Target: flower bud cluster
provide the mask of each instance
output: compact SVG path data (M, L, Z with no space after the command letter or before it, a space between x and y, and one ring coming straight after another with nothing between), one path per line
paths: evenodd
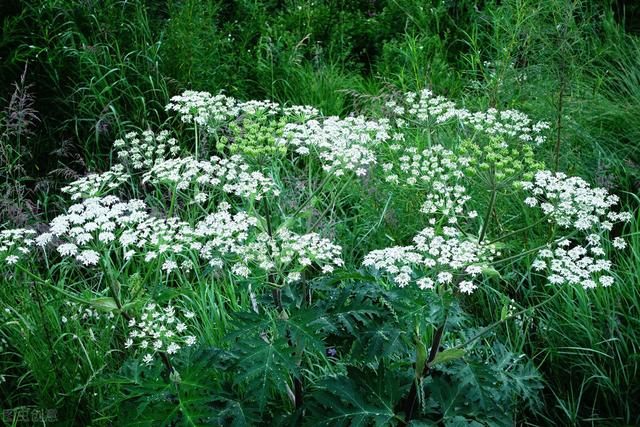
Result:
M232 122L227 127L228 136L222 136L218 139L216 147L220 153L226 150L232 154L240 153L252 157L259 157L263 155L282 155L286 153L286 146L280 142L279 138L286 123L286 118L275 119L267 116L247 116Z
M544 169L544 163L538 160L533 147L529 144L510 145L501 138L492 138L487 141L478 142L471 139L463 140L459 147L459 153L469 158L469 166L465 170L466 175L476 175L486 173L491 173L497 182L503 182L508 180L531 179L536 171Z
M109 319L113 319L115 315L113 311L105 312L98 311L97 309L71 301L65 301L65 305L67 309L64 313L70 317L63 315L60 317L61 323L66 323L70 320L79 320L84 322L92 320Z

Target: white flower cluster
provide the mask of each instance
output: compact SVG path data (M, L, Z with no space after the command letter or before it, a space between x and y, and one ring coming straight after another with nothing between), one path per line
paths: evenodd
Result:
M198 266L198 258L215 268L229 267L233 274L247 278L255 268L262 272L275 271L284 274L292 273L288 280L295 281L301 271L314 264L327 274L343 264L340 254L341 248L315 233L299 235L282 228L271 240L265 232L258 233L252 232L258 224L258 219L241 211L233 214L229 203L221 203L218 210L199 221L193 226L177 218L156 218L148 214L144 202L137 200L122 203L114 195L101 198L92 198L70 207L68 213L56 217L50 224L50 232L42 234L31 241L43 247L57 237L57 252L64 257L73 257L85 266L96 266L105 251L121 251L126 261L137 255L142 255L146 263L157 262L161 269L169 274L177 270L187 273ZM19 235L17 231L3 232L5 236Z
M221 94L214 96L207 92L189 90L172 97L169 104L165 107L166 111L178 113L182 121L186 123L195 123L201 126L209 125L213 122L217 123L226 121L229 119L238 115L240 110L237 106L237 101L233 98Z
M532 141L539 145L545 141L544 131L549 128L549 124L545 122L534 123L526 114L516 110L509 110L499 111L491 107L487 111L471 112L464 108L459 108L451 101L441 96L435 96L432 91L425 89L418 93L410 92L404 95L406 106L399 105L393 101L387 102L387 107L397 115L414 118L421 122L426 122L434 124L440 124L452 120L456 120L464 127L468 127L475 131L485 133L489 135L515 138L525 142ZM399 125L404 125L404 118L399 119Z
M619 198L615 195L609 194L604 188L593 188L580 177L570 177L561 172L555 173L546 170L537 172L532 181L520 182L521 186L532 195L523 201L530 207L539 207L545 215L549 215L550 220L565 228L573 228L583 231L598 228L606 230L611 230L615 222L621 221L625 222L631 219L631 215L627 212L616 213L610 209L619 202Z
M123 165L114 165L109 171L98 174L91 174L73 182L61 189L61 191L70 195L71 200L77 200L83 198L89 198L98 197L112 190L117 188L127 181L131 176L124 171Z
M244 247L241 254L249 263L253 264L263 271L277 271L286 274L286 279L290 282L300 281L301 277L301 272L314 264L320 267L324 274L331 273L336 268L344 265L341 255L341 247L315 233L310 233L303 235L296 234L285 228L281 228L271 239L266 232L259 234L255 240ZM249 274L249 268L245 272Z
M0 231L0 257L6 265L14 265L24 256L30 252L30 248L35 242L34 237L37 233L33 230L20 228L21 229L10 229Z
M619 202L619 198L602 188L593 188L581 178L568 176L562 172L554 173L546 170L536 173L532 180L519 183L530 195L523 200L526 205L538 208L549 217L549 221L565 228L583 232L586 241L584 245L565 239L560 241L555 249L551 246L540 251L537 258L532 265L533 270L547 271L549 283L558 285L567 284L580 284L586 289L596 288L597 284L607 287L614 283L613 277L605 273L610 271L612 263L605 258L606 253L602 243L606 240L603 236L618 222L627 222L632 218L629 212L616 212L611 209ZM615 249L624 249L627 244L623 238L617 236L611 243Z
M470 198L467 194L467 189L462 183L464 176L463 170L469 165L469 159L457 156L450 150L446 149L439 144L420 152L414 147L403 148L397 145L393 145L391 150L400 151L399 164L389 163L383 165L384 171L388 174L386 178L387 182L398 183L419 187L427 190L426 200L421 208L421 212L431 215L439 213L447 217L450 223L456 223L458 217L464 213L464 205ZM478 215L474 210L467 215L472 218Z
M284 107L283 112L284 116L295 117L303 119L308 118L312 118L320 115L320 111L314 107L310 106L296 105L288 107Z
M228 262L232 263L237 261L243 251L243 246L248 237L249 230L257 224L257 220L243 212L239 212L233 215L229 212L230 206L226 203L221 203L218 211L209 215L192 227L187 223L176 218L165 219L149 217L132 228L123 232L119 240L125 252L125 257L129 258L137 253L143 253L145 262L159 262L163 271L170 273L178 269L185 273L190 272L195 266L194 261L198 256L211 266L217 268L222 268Z
M257 218L253 217L242 211L238 212L233 215L229 211L231 206L226 203L221 203L218 208L217 212L210 214L202 220L197 223L195 229L195 234L200 240L198 244L193 248L198 249L201 258L207 262L210 266L220 268L224 265L224 258L230 255L234 257L244 252L243 248L249 236L249 232L258 224ZM234 270L243 270L247 266L243 264L234 268Z
M169 131L163 130L156 135L152 130L146 130L140 135L136 132L131 132L126 134L124 139L119 139L113 142L119 161L130 166L135 170L150 169L156 162L179 155L180 148L176 139L170 137Z
M579 284L585 289L591 289L596 287L598 283L606 288L614 283L613 277L607 274L612 266L611 261L603 258L604 252L598 235L590 235L588 239L589 243L584 246L576 244L569 249L572 244L569 240L562 240L555 249L547 248L540 251L537 259L532 263L532 268L537 271L547 271L549 284L558 285L568 284L573 285Z
M191 189L193 200L198 203L205 203L209 197L208 193L212 187L219 188L226 193L234 194L240 197L253 198L258 201L268 193L279 194L274 182L259 171L251 171L249 165L245 163L240 155L235 155L228 158L222 158L214 156L208 161L199 161L192 157L188 157L165 160L157 163L147 172L143 176L143 182L150 182L154 184L167 184L174 187L178 190L184 190Z
M369 120L363 117L350 117L343 119L336 117L329 117L322 120L309 120L303 123L289 123L285 126L282 137L277 141L293 148L296 153L300 155L316 154L320 158L324 171L333 171L337 177L351 171L359 176L366 175L367 167L376 163L376 156L374 148L381 143L387 141L391 138L389 134L390 126L388 120L384 119L379 121Z
M55 236L61 241L56 250L63 256L72 256L85 266L97 265L101 255L96 249L100 250L105 247L109 247L115 240L120 231L140 222L148 216L144 202L137 200L122 202L115 196L106 196L102 198L94 198L86 199L82 203L73 205L68 209L68 213L60 215L52 220L50 224L50 232L39 235L35 240L37 245L43 247L49 243Z
M451 284L457 285L460 291L464 293L471 293L478 287L473 283L472 278L480 274L484 266L491 261L496 252L493 246L480 244L476 241L465 238L460 231L452 227L443 227L441 231L431 227L427 227L414 237L414 245L408 246L397 246L371 252L364 257L363 265L380 271L384 271L392 275L394 281L398 286L403 287L411 283L416 275L416 269L427 274L415 281L421 289L433 289L436 284L446 285Z
M175 308L170 305L166 307L162 308L154 303L151 303L144 307L144 311L139 319L131 319L128 324L131 330L125 343L125 348L141 349L145 354L142 360L147 364L152 363L156 354L162 352L171 355L175 353L184 346L190 347L196 343L196 337L187 333L188 326L177 318ZM182 313L186 319L190 319L194 317L194 313L186 311Z
M262 101L252 100L245 102L241 102L233 98L222 94L212 95L208 92L186 91L179 95L172 97L169 104L165 107L167 112L176 112L184 123L195 123L211 133L215 133L220 126L242 116L263 114L269 116L281 115L303 119L318 116L320 112L313 107L296 105L288 107L284 107L277 103L267 100Z
M288 280L293 281L299 280L301 271L314 264L320 267L323 273L331 273L335 268L343 265L343 261L340 257L341 247L314 233L299 235L284 228L280 229L272 239L265 231L252 236L251 230L257 226L258 220L241 211L231 216L228 204L222 204L219 211L210 215L196 225L195 234L200 239L197 247L201 258L208 262L210 266L220 268L227 264L231 264L231 272L246 279L256 268L262 272L278 272L289 275Z
M146 263L159 258L164 261L161 269L169 273L178 267L176 255L186 253L191 247L195 239L194 233L189 224L175 217L167 218L148 217L130 229L125 230L119 238L119 242L125 252L125 259L129 259L137 253L144 253ZM180 268L184 271L188 271L194 266L189 259L183 259Z

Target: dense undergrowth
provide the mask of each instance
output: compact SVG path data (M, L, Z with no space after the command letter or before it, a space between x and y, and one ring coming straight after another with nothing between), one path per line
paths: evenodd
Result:
M635 425L639 424L640 264L640 67L639 8L632 3L567 0L483 2L361 1L43 1L3 1L0 43L0 309L0 396L4 423L194 425Z

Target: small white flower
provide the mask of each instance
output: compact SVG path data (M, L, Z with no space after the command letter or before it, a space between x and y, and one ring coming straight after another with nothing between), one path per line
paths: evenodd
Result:
M615 237L612 243L612 244L614 247L615 248L621 250L625 249L627 246L627 244L625 240L620 237Z
M461 281L459 285L459 287L460 291L467 294L471 294L477 287L470 281Z
M173 354L177 352L180 348L180 346L179 345L175 343L171 343L167 348L166 352L168 353L166 354Z
M178 264L174 261L172 260L168 260L164 262L161 268L168 273L170 273L174 270L178 268Z
M547 264L544 260L538 259L532 263L532 269L538 271L544 270L547 268Z
M78 249L76 245L72 243L66 243L62 244L57 247L57 251L63 256L74 256L77 252Z
M599 280L601 285L605 287L607 287L611 286L614 282L614 278L610 276L601 276Z

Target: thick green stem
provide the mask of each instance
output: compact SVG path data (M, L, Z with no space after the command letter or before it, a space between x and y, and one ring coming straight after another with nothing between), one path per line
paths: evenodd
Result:
M413 418L417 407L419 403L418 398L418 388L423 378L428 377L431 373L431 367L439 351L440 346L443 334L446 327L446 323L448 319L449 311L449 304L445 303L444 307L445 313L443 322L436 331L433 338L428 358L421 372L418 372L414 380L408 396L405 402L404 413L405 411L405 424L408 424Z
M532 228L542 222L549 217L545 216L543 217L537 221L529 225L508 233L497 238L489 242L491 243L488 244L493 244L512 236Z
M497 190L495 182L494 170L492 166L491 173L491 183L492 185L491 196L482 227L479 238L479 243L482 242L486 234L491 218L492 213L495 206L497 195Z
M301 211L310 203L318 192L324 188L324 187L329 181L332 175L330 171L321 182L320 184L311 194L296 210L289 218L296 218Z
M173 215L174 210L177 196L177 188L174 187L173 191L171 193L171 199L170 206L168 214L168 216L170 219Z
M484 328L479 332L465 342L453 347L453 349L463 349L495 328L508 320L515 318L529 311L534 310L549 303L562 293L562 291L558 291L556 294L542 302L537 304L533 306L519 311L502 319L495 322Z
M198 126L196 123L194 128L195 132L195 157L197 161L199 157L199 143Z

